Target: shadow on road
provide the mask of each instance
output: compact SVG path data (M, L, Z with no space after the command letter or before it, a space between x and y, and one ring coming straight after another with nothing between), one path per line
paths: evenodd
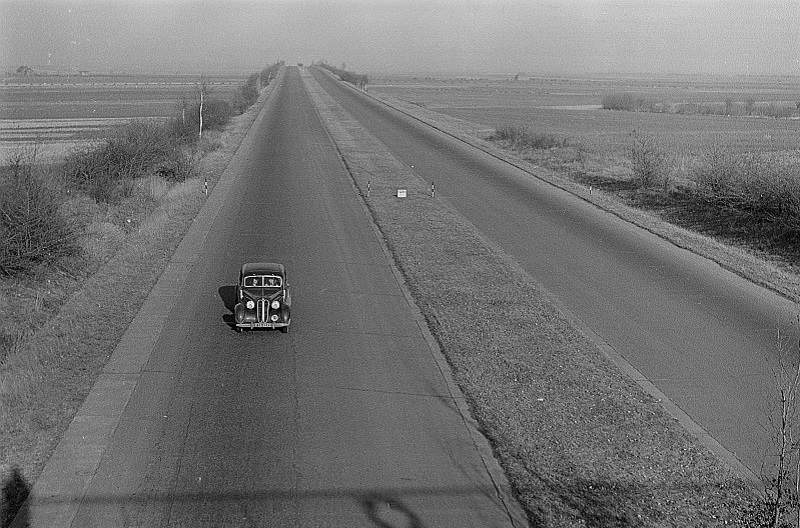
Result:
M18 467L12 467L9 473L3 476L0 489L0 527L7 528L11 526L16 518L17 526L27 527L29 524L27 503L25 502L30 492L30 488Z
M229 311L233 312L234 308L236 304L236 285L223 285L218 288L218 294L224 305Z
M403 503L399 501L394 497L377 494L371 494L363 497L363 504L369 518L377 527L384 528L404 527L411 528L423 528L423 524L419 517Z
M183 521L193 521L185 517L188 503L194 521L205 526L240 526L242 511L249 512L244 525L268 526L273 514L291 515L293 507L314 511L315 507L308 504L318 503L323 512L329 505L338 510L333 515L350 512L357 517L361 511L363 522L356 521L359 526L373 526L377 528L425 528L424 511L417 511L408 504L414 501L423 501L431 505L431 512L440 513L443 504L453 500L452 506L479 501L488 498L500 509L505 508L496 498L496 490L477 487L454 487L450 488L426 488L367 490L352 489L307 491L291 489L232 492L198 492L138 494L134 496L109 494L105 495L49 497L38 501L32 497L30 508L33 513L40 509L44 512L49 508L59 509L71 504L83 511L76 518L92 516L92 512L102 512L100 516L107 519L110 511L118 511L120 519L125 518L126 525L139 526L140 515L150 522L157 521L153 513L168 525L170 516L178 516Z

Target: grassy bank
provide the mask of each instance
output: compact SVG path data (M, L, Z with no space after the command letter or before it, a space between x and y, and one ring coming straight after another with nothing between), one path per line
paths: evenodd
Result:
M121 336L160 274L206 198L205 181L211 192L260 109L258 104L218 130L204 132L201 141L173 142L175 134L168 130L152 130L147 123L135 123L96 149L74 153L62 165L45 167L37 165L34 158L23 159L24 174L59 199L38 216L51 216L73 229L71 236L63 236L71 249L59 255L45 250L19 264L20 250L4 261L0 282L0 374L0 479L11 473L29 485L34 482ZM10 168L1 184L6 185L18 178ZM164 134L168 141L156 141ZM24 242L22 248L36 246ZM0 210L8 211L7 202Z
M622 373L565 317L551 298L501 250L485 239L443 200L431 197L427 182L422 182L310 80L313 95L361 194L453 372L454 377L491 444L533 526L721 526L735 524L754 499L746 485L663 410L662 406ZM410 197L399 201L393 196L396 188L408 188ZM487 285L478 292L471 285L476 283Z

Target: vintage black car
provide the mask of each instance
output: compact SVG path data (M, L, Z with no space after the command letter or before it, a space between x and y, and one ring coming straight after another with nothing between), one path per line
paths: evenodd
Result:
M269 329L277 328L286 333L291 322L291 299L285 267L278 263L257 262L244 264L241 269L236 288L236 304L234 308L234 325L237 330L262 328Z

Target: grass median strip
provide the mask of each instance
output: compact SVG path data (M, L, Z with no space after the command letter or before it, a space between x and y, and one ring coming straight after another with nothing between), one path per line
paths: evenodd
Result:
M402 273L417 304L453 370L453 374L534 526L707 526L733 524L753 497L745 484L662 409L661 405L616 368L592 341L575 328L539 285L441 198L431 196L430 189L327 95L313 79L306 75L307 86L344 159L355 184ZM396 198L397 188L408 189L408 198Z

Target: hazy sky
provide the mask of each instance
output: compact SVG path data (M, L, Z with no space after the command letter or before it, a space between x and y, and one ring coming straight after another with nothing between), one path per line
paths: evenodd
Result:
M359 72L374 72L553 73L683 73L800 75L800 0L263 0L0 0L0 67L10 71L21 65L64 70L190 72L253 72L280 59L291 63L321 60Z

